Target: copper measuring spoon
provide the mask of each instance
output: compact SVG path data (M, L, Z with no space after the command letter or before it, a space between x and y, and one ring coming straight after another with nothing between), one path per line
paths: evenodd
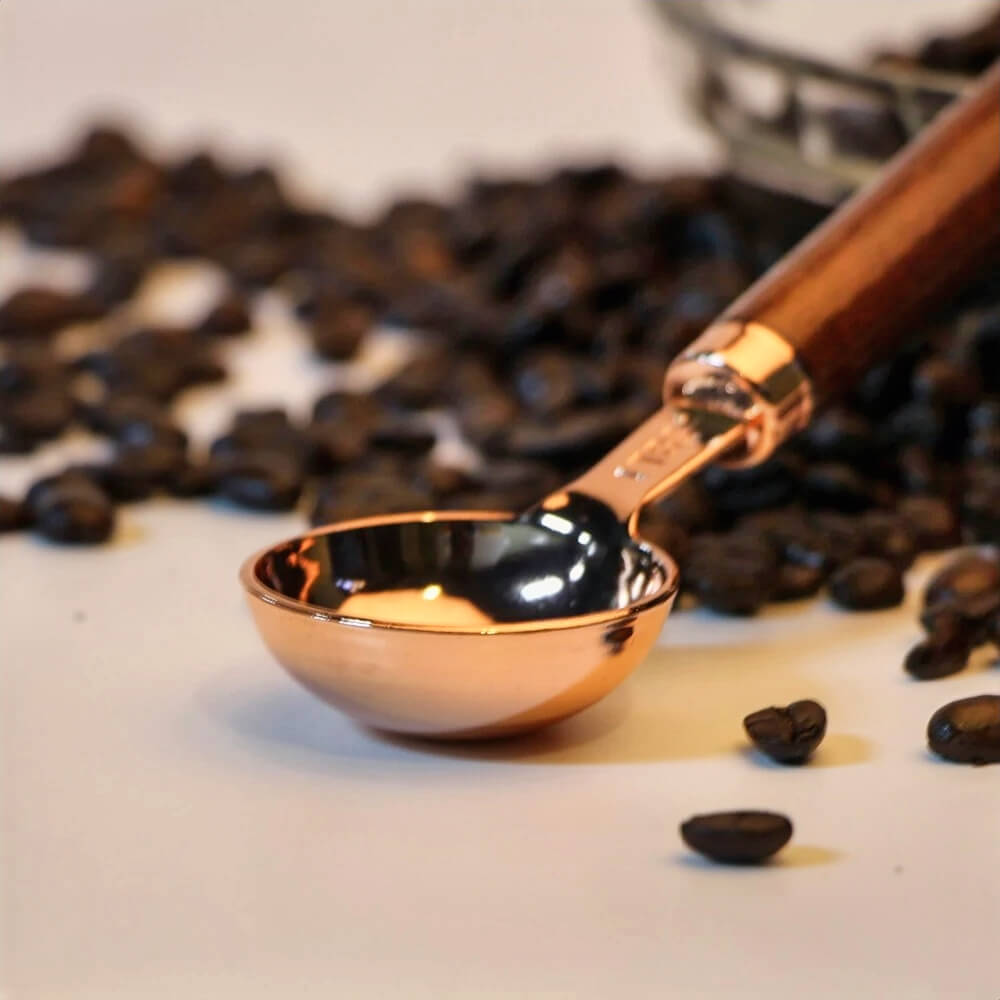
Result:
M930 302L943 296L975 266L1000 235L1000 64L899 154L870 186L855 196L744 294L668 368L663 407L587 473L523 514L446 511L374 517L326 526L250 557L240 576L257 626L275 657L308 689L348 714L376 728L438 738L492 737L535 728L571 715L603 697L635 668L654 644L677 593L678 569L667 553L635 537L638 510L714 460L731 465L756 465L808 422L815 403L847 386L896 340Z

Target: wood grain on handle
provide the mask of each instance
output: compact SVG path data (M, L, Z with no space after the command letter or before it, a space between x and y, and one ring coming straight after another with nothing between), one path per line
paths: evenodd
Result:
M977 81L970 92L944 111L879 174L878 178L843 205L809 237L750 288L726 311L723 318L760 322L791 343L812 382L817 399L822 400L848 388L865 369L885 355L930 304L981 269L983 261L1000 236L1000 62Z

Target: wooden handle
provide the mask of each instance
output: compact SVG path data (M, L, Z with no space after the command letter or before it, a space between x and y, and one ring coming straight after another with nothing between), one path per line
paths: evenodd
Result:
M877 179L850 199L785 258L758 280L725 312L723 318L764 324L789 342L810 379L819 401L847 388L918 321L922 310L976 273L1000 233L1000 66L999 62L978 80L970 92L944 111L880 173Z

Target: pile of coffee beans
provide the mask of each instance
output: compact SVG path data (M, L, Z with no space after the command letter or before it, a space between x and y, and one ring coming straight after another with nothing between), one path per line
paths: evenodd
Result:
M305 502L315 522L430 506L521 509L585 468L657 407L664 366L739 292L823 217L824 209L723 176L638 179L612 163L567 168L533 180L475 179L454 203L401 200L365 226L293 202L271 169L229 170L207 151L168 163L156 162L127 132L105 125L92 130L66 160L0 181L0 217L37 244L83 250L96 262L92 284L77 294L29 285L0 302L0 452L25 453L76 425L106 436L114 447L110 461L76 467L5 504L0 529L31 528L57 542L96 543L111 535L115 506L162 492L184 497L219 496L254 510L288 510ZM713 468L646 513L641 530L679 559L688 593L709 608L728 614L751 614L768 602L808 597L828 585L832 600L855 611L892 606L903 598L902 574L919 552L1000 536L1000 270L993 264L954 305L911 336L894 358L869 373L853 394L763 466L745 471ZM317 359L349 361L375 325L422 331L419 353L370 395L333 391L316 400L311 421L299 425L281 410L241 412L205 455L193 454L171 408L186 389L225 379L219 345L252 329L255 293L265 287L283 293L308 329ZM158 261L181 257L206 258L225 269L230 287L191 327L123 327L122 309ZM436 439L419 414L447 408L484 459L476 468L443 467L431 454ZM81 323L88 326L87 350L67 349Z
M26 497L0 500L0 531L31 529L54 541L93 545L111 536L116 506L163 492L182 497L220 496L250 509L281 511L305 504L314 522L420 507L521 509L584 469L658 406L664 366L734 297L821 220L827 209L723 175L637 178L612 162L572 166L535 178L476 178L450 203L404 198L363 224L293 200L272 168L231 169L206 149L173 161L159 162L124 129L101 124L59 162L0 178L0 219L37 245L85 251L95 264L90 286L74 294L29 284L0 302L0 453L26 453L77 425L106 436L114 448L109 462L76 466L36 484ZM744 470L712 468L645 513L641 532L677 557L688 595L721 614L751 615L768 602L806 598L825 588L839 606L858 611L890 607L903 599L903 572L920 552L1000 539L1000 260L987 260L962 297L911 334L893 358L868 373L853 393L762 466ZM188 388L226 379L218 346L253 329L256 293L266 288L282 293L307 328L317 361L350 361L375 326L420 331L422 350L369 395L335 391L316 399L311 421L300 425L281 410L241 412L205 454L193 453L171 407ZM227 274L229 288L206 314L188 327L131 327L123 309L158 262L179 258L210 260ZM1000 51L1000 14L968 34L935 39L910 60L929 67L973 72ZM434 435L420 414L447 408L484 461L471 469L444 466L433 457ZM957 659L941 625L911 664L915 675L943 670ZM88 333L86 350L72 347L81 323ZM874 141L860 124L858 142Z

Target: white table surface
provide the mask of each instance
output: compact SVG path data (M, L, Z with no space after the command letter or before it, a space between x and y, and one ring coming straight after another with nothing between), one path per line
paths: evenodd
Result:
M659 647L623 688L575 720L521 741L464 749L400 743L361 730L298 689L272 662L256 638L234 577L246 553L300 528L298 518L239 514L211 505L160 501L127 508L114 544L91 552L66 551L22 537L0 539L0 910L6 995L11 1000L89 998L648 997L983 998L1000 997L1000 770L935 763L923 745L927 717L945 700L1000 689L986 656L962 676L923 686L905 680L899 661L916 636L917 568L906 608L854 617L813 601L740 622L689 612L671 619ZM618 153L642 168L703 161L710 149L663 83L664 58L643 9L609 1L358 3L168 1L92 4L53 0L0 5L0 113L3 166L57 149L95 106L132 110L162 148L213 135L238 157L279 151L301 187L362 213L398 189L441 190L475 164L539 165L562 153ZM264 301L250 345L236 350L230 387L196 395L183 409L196 433L211 435L233 403L288 401L299 407L333 375L307 362L301 337L278 302ZM778 808L795 819L796 837L777 863L758 869L713 868L683 851L676 826L693 812L736 807ZM813 764L797 770L766 765L742 749L741 716L758 706L816 697L828 707L831 731ZM873 24L913 32L912 15L982 6L953 0L839 3L780 4L775 32L806 24L834 52L872 36ZM152 315L192 315L211 294L212 280L178 270L161 276L143 305ZM0 289L32 274L70 283L81 277L74 261L21 255L9 234L0 236ZM82 438L28 461L0 459L0 491L18 489L36 472L93 446ZM389 366L396 344L380 341L367 362Z

